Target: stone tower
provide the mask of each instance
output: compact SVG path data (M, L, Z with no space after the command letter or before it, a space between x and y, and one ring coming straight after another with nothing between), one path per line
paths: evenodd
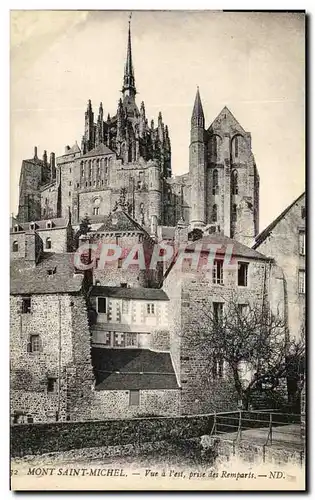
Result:
M190 201L191 210L190 215L190 227L201 227L209 224L214 225L227 236L238 240L245 244L250 245L258 232L259 216L259 177L251 147L251 134L244 130L227 107L225 106L207 130L205 127L204 115L199 90L197 90L191 121L190 164L189 173L191 186Z
M191 213L190 222L193 227L198 226L204 226L206 222L206 193L205 189L206 183L206 162L205 139L205 122L203 110L199 91L199 87L197 90L191 121L190 153L189 158L189 171L191 179Z

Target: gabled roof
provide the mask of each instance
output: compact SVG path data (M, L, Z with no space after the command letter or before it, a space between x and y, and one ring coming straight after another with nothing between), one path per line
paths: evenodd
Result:
M106 232L119 232L123 231L128 232L142 232L148 234L146 230L138 223L128 214L122 210L118 209L103 217L103 225L99 227L99 229L95 232L99 233Z
M226 236L222 233L211 233L213 234L206 235L200 239L193 242L186 247L186 251L193 251L197 247L198 249L201 244L201 251L205 251L209 252L208 245L221 245L221 247L216 250L216 256L225 255L227 248L232 249L232 253L231 257L239 257L251 259L262 260L271 260L261 253L237 241Z
M80 153L81 151L76 141L75 144L67 151L66 155L71 154Z
M24 222L22 223L16 222L13 226L18 225L19 227L19 232L24 232L29 230L31 222L34 222L36 226L36 230L44 230L48 229L49 230L59 228L65 228L67 227L69 223L69 219L63 218L54 218L50 219L37 221ZM52 228L47 228L47 223L51 221L52 223ZM10 227L10 233L15 233L15 232L12 227L11 229Z
M82 158L89 157L104 155L114 154L114 152L108 148L105 144L101 144L96 147L82 156Z
M120 287L98 286L94 286L91 291L91 296L102 296L107 297L128 299L143 300L151 301L153 300L164 301L168 301L169 299L166 293L161 289L133 287L127 288Z
M224 106L224 107L208 128L208 131L211 131L212 128L216 129L217 128L233 128L237 130L241 133L244 134L246 133L242 126L241 126L232 113L227 107L228 106Z
M163 352L157 352L141 349L112 349L92 347L91 353L92 357L92 362L96 379L96 391L107 390L147 390L170 389L179 389L170 354Z
M33 294L73 293L78 293L81 289L83 281L83 274L74 274L74 265L73 261L74 257L73 253L56 254L47 252L42 255L41 259L36 266L31 267L29 262L22 259L11 261L10 266L10 294L14 295ZM47 273L52 270L56 270L54 274L50 275Z
M254 249L260 245L270 234L275 227L285 216L296 203L304 196L305 196L305 192L303 192L300 196L291 203L279 216L275 219L261 232L256 236L255 241L255 242L252 247Z

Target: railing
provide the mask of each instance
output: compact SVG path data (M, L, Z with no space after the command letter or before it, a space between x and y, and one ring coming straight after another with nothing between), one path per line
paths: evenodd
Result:
M259 442L264 446L276 444L276 443L291 447L304 449L301 431L301 415L276 412L275 410L255 411L250 411L240 410L240 411L222 414L215 414L211 435L221 436L232 440L234 444L242 439Z

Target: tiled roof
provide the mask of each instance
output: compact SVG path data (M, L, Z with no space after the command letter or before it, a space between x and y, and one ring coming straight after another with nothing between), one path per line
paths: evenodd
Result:
M192 251L201 244L202 246L201 250L208 251L208 245L213 244L221 245L221 248L216 249L216 255L225 255L228 244L230 249L232 245L232 256L239 257L255 259L264 260L270 260L269 258L253 249L235 240L228 237L221 233L211 233L213 234L207 235L200 239L195 241L186 247L186 250L191 250Z
M304 196L305 196L305 192L303 192L300 196L291 203L279 216L275 219L260 233L256 236L255 241L255 242L252 248L254 249L260 245L270 234L275 227L285 216L294 205Z
M168 301L169 299L166 293L162 289L148 288L132 287L128 288L118 287L98 286L94 286L91 291L91 296L100 296L116 298L120 298L144 300L153 300Z
M27 231L31 228L30 227L31 222L34 222L36 226L35 229L38 230L50 229L59 228L64 228L68 226L69 222L69 220L64 218L54 218L52 219L43 220L37 221L32 221L24 223L20 223L18 222L13 225L18 225L19 227L19 231ZM52 228L47 228L47 222L52 222ZM12 233L16 232L11 227L10 232Z
M105 144L100 144L100 145L96 147L84 155L83 154L82 158L96 156L103 155L114 154L114 152L108 148Z
M10 291L11 295L30 294L70 293L75 293L81 290L83 278L83 274L74 274L73 253L56 254L45 252L39 263L31 268L30 263L22 259L11 261L10 266ZM47 271L55 269L55 273L50 276Z
M92 359L96 380L96 390L131 390L136 389L140 390L169 389L179 389L176 377L169 353L156 352L148 350L134 349L112 349L92 347Z

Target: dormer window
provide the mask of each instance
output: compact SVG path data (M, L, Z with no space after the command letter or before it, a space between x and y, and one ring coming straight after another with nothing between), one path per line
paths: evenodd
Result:
M51 229L52 227L52 221L47 221L46 226L47 229Z
M29 226L30 231L31 230L35 230L36 228L36 224L33 222L31 222Z
M18 232L19 230L19 226L16 224L14 227L14 232Z
M51 249L52 245L51 239L49 236L47 239L46 237L46 241L45 245L47 250L50 249Z
M56 274L56 267L50 269L48 269L47 272L48 275L51 276L55 274Z

